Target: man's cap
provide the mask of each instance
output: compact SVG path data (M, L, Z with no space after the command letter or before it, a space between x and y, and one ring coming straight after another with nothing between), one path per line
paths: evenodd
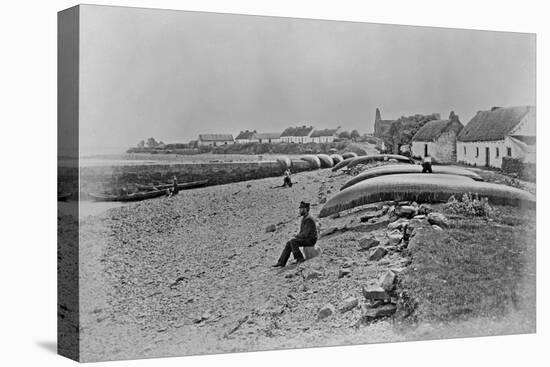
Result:
M310 209L310 203L309 203L302 201L301 200L299 208L305 208Z

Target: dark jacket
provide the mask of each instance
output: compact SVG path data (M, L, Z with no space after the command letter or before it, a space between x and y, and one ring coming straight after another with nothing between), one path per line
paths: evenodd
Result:
M297 239L307 240L311 240L316 243L317 237L317 230L315 221L313 217L309 214L302 218L299 232L296 236Z

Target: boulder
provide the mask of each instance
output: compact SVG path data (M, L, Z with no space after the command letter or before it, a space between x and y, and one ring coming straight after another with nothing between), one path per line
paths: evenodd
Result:
M335 313L335 309L333 305L329 304L327 304L320 309L318 315L318 320L321 320L326 318L330 316Z
M322 252L321 248L317 246L306 246L301 249L303 249L302 251L306 260L308 260L316 257L320 255Z
M433 226L432 224L432 228L438 231L442 231L442 228L439 226L434 224Z
M360 219L361 222L367 222L372 219L375 218L379 217L384 215L384 212L381 210L377 211L375 211L373 212L367 213L363 216Z
M275 232L276 230L276 225L273 224L266 227L266 233L271 232Z
M443 214L435 212L432 212L427 215L427 219L430 224L439 226L440 227L448 227L449 223L449 221Z
M370 286L372 287L364 288L362 289L362 293L365 298L366 299L371 301L382 300L390 300L390 296L382 287L378 286Z
M326 197L323 197L319 199L319 204L323 204L326 203L327 199Z
M378 261L384 257L387 253L387 250L384 248L379 246L379 247L374 248L374 250L372 250L369 256L369 260L374 261Z
M343 303L339 310L343 313L347 312L353 309L358 306L359 302L357 298L355 297L349 297L343 301Z
M396 229L395 229L391 231L387 233L386 232L387 237L389 240L389 245L398 245L403 237L403 233Z
M395 273L394 273L390 270L388 270L380 277L379 282L379 286L387 292L391 292L393 290L396 277Z
M418 208L415 207L410 205L406 205L404 206L400 206L396 207L395 212L395 213L398 217L411 218L418 214Z
M358 242L359 251L365 251L377 246L380 244L380 241L375 238L375 237L371 235L367 235L359 239Z

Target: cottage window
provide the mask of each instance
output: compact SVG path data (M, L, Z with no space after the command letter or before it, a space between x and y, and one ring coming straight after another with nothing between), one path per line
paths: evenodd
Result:
M464 154L466 157L467 151L467 150L466 146L463 147Z
M496 147L496 157L499 157L499 149L500 148Z
M507 147L507 156L510 157L512 156L512 149L511 147Z
M479 157L479 147L476 147L476 158Z

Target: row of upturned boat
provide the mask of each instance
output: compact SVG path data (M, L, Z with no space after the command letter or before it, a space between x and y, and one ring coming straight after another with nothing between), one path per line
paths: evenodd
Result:
M173 184L149 185L142 185L138 184L137 186L138 192L130 193L113 194L101 193L91 193L87 194L95 201L110 202L124 202L139 201L167 195L167 190L173 189ZM201 180L190 182L177 184L178 191L191 189L205 186L208 182L208 180Z

